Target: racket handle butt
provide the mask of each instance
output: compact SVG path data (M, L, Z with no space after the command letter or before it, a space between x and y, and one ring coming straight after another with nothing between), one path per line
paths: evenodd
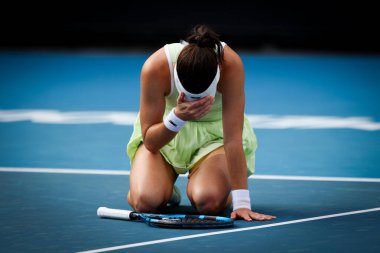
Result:
M115 209L104 207L99 207L97 210L97 215L101 218L120 219L127 220L131 220L130 215L133 211L117 209Z

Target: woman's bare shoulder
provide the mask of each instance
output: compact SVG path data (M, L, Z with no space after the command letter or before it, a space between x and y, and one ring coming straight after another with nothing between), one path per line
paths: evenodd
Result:
M230 47L226 45L224 49L224 60L221 66L221 76L220 81L218 85L218 91L222 93L229 92L230 88L234 89L238 86L244 86L244 68L243 63L240 56Z
M144 63L143 67L143 71L144 71L150 74L162 74L163 70L165 73L165 70L169 71L168 64L165 53L164 48L161 48L156 51L150 55Z
M164 48L162 47L149 56L147 60L144 63L141 72L141 79L147 80L151 80L153 81L148 83L154 83L160 85L164 89L166 93L170 92L170 72Z
M221 66L227 69L233 68L243 64L241 58L237 52L229 46L227 44L224 48L224 60Z

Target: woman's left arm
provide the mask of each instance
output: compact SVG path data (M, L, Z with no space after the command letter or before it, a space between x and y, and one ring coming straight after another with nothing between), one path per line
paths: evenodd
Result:
M243 64L240 57L230 48L226 45L225 52L225 60L222 66L222 71L220 91L223 95L223 121L224 145L231 182L232 191L239 190L248 190L247 173L247 165L245 155L243 149L242 135L244 120L244 110L245 104L244 83L245 77ZM250 208L250 204L248 202L248 206L243 208L238 208L231 213L231 217L235 219L240 218L250 221L253 220L270 220L276 217L253 212ZM245 191L240 191L246 194L250 192Z

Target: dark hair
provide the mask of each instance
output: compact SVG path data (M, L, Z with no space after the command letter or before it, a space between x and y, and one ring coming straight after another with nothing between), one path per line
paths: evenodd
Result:
M221 64L223 60L223 47L220 41L218 34L214 32L211 28L205 25L196 25L191 31L186 39L189 44L183 48L177 59L177 71L179 79L186 90L192 93L198 94L206 90L213 80L216 74L218 64Z

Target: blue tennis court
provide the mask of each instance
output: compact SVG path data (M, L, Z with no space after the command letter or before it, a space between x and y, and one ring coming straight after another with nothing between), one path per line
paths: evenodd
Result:
M239 52L245 65L246 77L246 113L251 121L258 139L258 149L256 155L256 174L249 179L253 210L278 216L271 222L252 222L236 221L234 227L229 229L187 230L159 229L140 223L97 218L96 211L99 206L130 210L126 197L129 187L130 164L125 151L139 107L139 80L141 66L151 52L130 51L118 52L86 51L67 52L41 51L15 51L0 51L0 252L197 252L201 251L218 252L380 252L380 100L380 56L341 54L274 54ZM167 208L168 213L195 213L185 193L187 178L181 175L176 183L183 193L181 206Z

